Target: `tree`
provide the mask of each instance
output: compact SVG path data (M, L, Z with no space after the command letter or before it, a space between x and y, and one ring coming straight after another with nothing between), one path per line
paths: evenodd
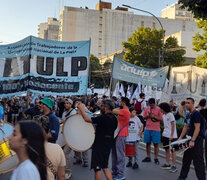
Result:
M193 13L195 18L207 19L207 1L205 0L179 0L178 3L183 5L180 7L182 8L186 8Z
M196 34L193 38L194 41L193 42L194 48L193 49L198 52L202 50L204 50L204 54L197 57L195 61L195 65L203 68L207 68L207 20L201 20L197 22L197 27L203 30L203 34L197 33Z
M155 68L158 67L158 63L159 59L158 54L158 50L162 48L163 47L163 43L162 39L164 31L160 30L155 30L157 29L150 30L152 29L148 27L146 28L138 28L132 35L132 37L128 38L128 42L123 42L122 44L125 49L127 49L127 51L124 55L124 57L123 57L126 61L139 66L147 67L151 67Z
M159 66L159 50L174 48L179 48L178 44L176 39L171 37L166 42L166 44L163 43L163 30L156 30L155 27L152 31L151 28L147 27L148 28L138 28L132 35L132 37L128 38L128 42L124 42L122 43L123 47L128 51L124 54L124 60L125 60L130 63L133 64L144 67L151 68L158 68ZM181 51L180 49L178 50L174 50L173 53L168 51L164 52L164 65L171 65L175 66L182 65L184 61L183 55L185 54L185 51Z
M90 71L92 72L97 70L101 70L102 68L101 64L99 63L99 59L95 56L92 54L90 54Z
M100 63L99 64L99 59L95 56L92 54L90 54L90 63L89 78L89 87L92 84L94 84L94 87L98 88L102 86L102 83L98 80L97 75L98 75L101 70L102 72L102 67Z
M165 41L164 48L165 51L164 56L164 66L166 65L175 66L179 66L183 65L184 61L185 63L185 58L183 57L186 52L185 50L179 47L177 39L174 37L170 37Z

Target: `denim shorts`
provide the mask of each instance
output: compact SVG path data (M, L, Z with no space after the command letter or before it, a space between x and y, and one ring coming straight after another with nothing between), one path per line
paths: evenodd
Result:
M161 135L160 131L146 130L144 130L144 142L146 143L150 143L151 142L155 144L157 144L161 143Z

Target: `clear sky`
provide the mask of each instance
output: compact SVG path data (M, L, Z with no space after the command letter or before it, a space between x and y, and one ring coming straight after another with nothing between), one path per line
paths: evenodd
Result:
M99 0L0 0L0 43L10 43L15 42L24 38L30 35L37 36L38 30L38 24L43 22L47 22L47 17L55 17L59 20L59 13L63 6L83 7L83 9L86 5L89 9L95 9L95 5L97 4ZM161 16L161 10L168 6L178 1L175 0L104 0L107 2L111 2L113 9L124 4L151 12L152 13L159 17ZM138 11L134 11L135 14L144 14ZM148 15L147 13L143 15Z

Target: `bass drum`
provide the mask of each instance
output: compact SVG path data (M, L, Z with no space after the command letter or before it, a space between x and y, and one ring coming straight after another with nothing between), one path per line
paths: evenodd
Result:
M62 147L66 144L64 140L63 133L63 124L61 124L60 127L58 138L56 142L56 144L58 144Z
M4 123L0 124L0 174L5 174L11 171L16 168L16 167L18 163L18 158L14 151L11 150L9 146L9 143L7 137L11 135L13 133L13 129L14 129L12 125L8 123Z
M78 114L77 114L70 116L65 122L63 126L63 136L66 143L72 150L79 152L83 152L87 150L92 146L95 139L95 130L92 124L90 123L85 122L82 116Z

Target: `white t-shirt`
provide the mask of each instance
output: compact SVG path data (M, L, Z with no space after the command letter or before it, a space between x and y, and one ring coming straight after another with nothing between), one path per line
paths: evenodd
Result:
M132 118L130 118L129 123L128 132L129 134L126 139L127 142L134 142L138 140L140 140L140 138L139 133L140 129L143 125L139 118L136 116Z
M69 110L71 111L64 111L62 115L62 120L64 121L69 117L72 115L76 114L78 112L74 109Z
M164 125L163 136L169 138L171 134L171 128L172 130L171 122L174 122L175 126L173 137L173 138L177 138L177 133L175 119L173 114L169 112L170 113L164 114L163 115L163 121Z
M28 159L29 160L26 160L19 165L13 172L11 178L11 180L40 180L40 175L37 168L32 162L32 161Z

